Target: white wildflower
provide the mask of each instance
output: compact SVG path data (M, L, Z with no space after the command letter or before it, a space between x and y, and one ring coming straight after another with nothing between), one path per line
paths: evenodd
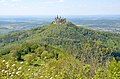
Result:
M43 78L43 76L40 76L40 78Z
M7 65L8 63L9 62L4 63Z
M19 67L18 70L21 70L22 68L23 67Z
M7 64L6 66L8 69L9 65L9 64Z
M59 75L54 75L57 77Z
M17 76L19 73L20 72L16 72Z
M46 56L45 59L47 58Z
M53 77L49 78L52 79L53 79Z
M14 64L11 66L14 67L16 65Z
M4 63L5 61L6 60L1 61Z
M20 64L23 64L23 62L20 62Z
M13 76L12 74L11 77Z
M30 71L30 69L27 70Z
M2 70L3 73L5 70Z
M11 73L8 74L11 75Z
M6 74L8 71L5 71Z

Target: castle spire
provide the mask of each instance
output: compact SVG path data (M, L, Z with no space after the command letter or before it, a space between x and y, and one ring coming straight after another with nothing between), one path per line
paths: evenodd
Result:
M59 18L57 14L57 20Z

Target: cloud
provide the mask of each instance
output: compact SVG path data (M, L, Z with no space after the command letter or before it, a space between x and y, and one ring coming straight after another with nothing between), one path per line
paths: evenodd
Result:
M43 3L52 4L59 3L63 3L65 1L63 0L48 0L50 1L46 1Z
M0 2L6 2L6 0L0 0Z
M16 7L19 3L19 2L23 0L0 0L0 5L1 3L0 8L3 7Z
M22 0L20 0L10 0L13 2L18 2Z
M59 2L64 2L64 0L59 0Z
M48 0L50 1L45 1L45 3L61 3L65 1L63 0Z
M4 3L9 2L18 2L22 0L0 0L0 2Z

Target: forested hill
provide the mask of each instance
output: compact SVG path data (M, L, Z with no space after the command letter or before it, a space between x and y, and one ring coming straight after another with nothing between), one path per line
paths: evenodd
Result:
M92 31L94 30L87 29L80 27L76 26L73 24L69 22L70 23L62 24L50 24L40 27L35 28L27 31L14 32L10 33L7 35L0 37L0 48L8 46L13 44L17 44L26 42L31 41L29 42L34 42L46 44L52 45L60 47L65 47L65 46L68 48L63 48L67 50L70 47L71 50L71 46L73 50L75 50L82 47L81 45L86 43L90 43L90 45L95 45L93 44L98 43L102 46L107 47L105 48L110 47L119 47L120 45L120 34L119 34L104 32Z
M111 33L107 32L101 32L83 28L75 25L70 22L63 24L50 24L43 26L38 27L30 30L24 31L12 32L4 36L1 36L0 39L0 77L1 79L5 79L9 78L11 79L16 78L24 79L28 78L39 79L53 79L81 79L79 78L86 79L99 79L97 78L104 79L113 79L111 78L119 79L120 75L119 74L120 67L120 63L116 63L120 61L120 34ZM21 62L22 60L22 64L20 64Z
M110 55L114 52L119 52L120 50L120 34L111 33L107 32L100 32L92 30L79 27L75 25L70 22L69 22L65 24L50 24L40 27L35 28L27 31L14 32L10 33L9 34L2 37L0 37L0 48L5 50L9 48L13 45L15 46L16 45L22 44L28 42L32 43L36 43L40 44L47 45L55 46L67 52L74 53L78 53L79 55L87 53L85 54L87 55L89 53L95 53L95 52L99 54L99 52L101 52L106 55Z

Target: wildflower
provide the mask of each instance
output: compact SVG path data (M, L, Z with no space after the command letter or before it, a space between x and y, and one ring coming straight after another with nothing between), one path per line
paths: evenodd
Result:
M7 63L6 67L8 68L9 66Z
M14 64L11 66L14 67L16 65Z
M57 77L59 75L54 75Z
M23 67L19 67L18 70L21 70L22 68Z
M23 62L20 62L20 64L23 64Z
M7 65L8 63L9 62L4 63Z
M33 72L32 75L34 74Z
M5 71L6 74L8 71Z
M53 79L53 77L49 78L52 79Z
M11 77L13 76L12 74Z
M16 72L17 76L19 73L20 72Z
M1 61L4 63L5 61L6 60Z
M47 58L46 56L45 59Z
M30 69L27 70L30 71Z
M43 78L43 76L40 76L40 78Z
M19 72L16 72L17 75Z
M5 70L2 70L3 73Z
M11 75L11 73L8 74Z

